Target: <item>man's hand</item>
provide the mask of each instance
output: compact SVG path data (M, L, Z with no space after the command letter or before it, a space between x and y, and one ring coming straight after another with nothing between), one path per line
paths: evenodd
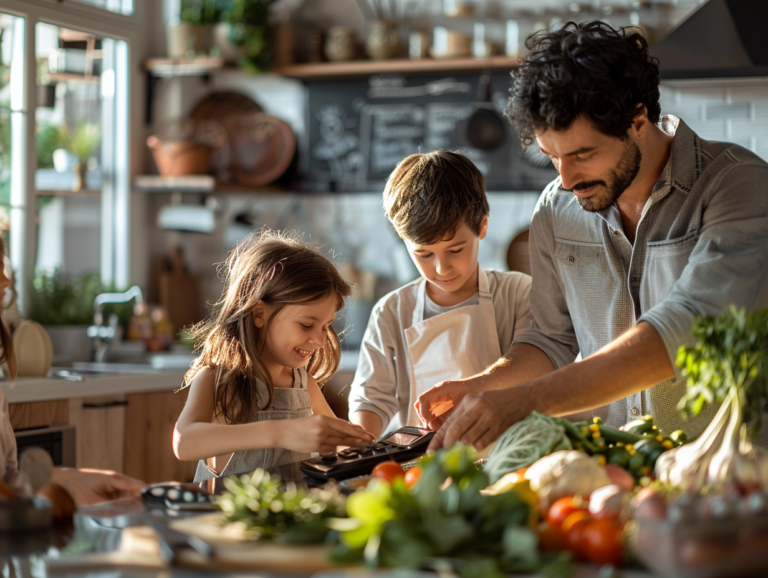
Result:
M76 504L81 505L88 505L108 501L126 498L138 497L142 488L146 486L145 482L113 471L89 469L61 468L55 468L52 481L62 487L69 493Z
M432 430L438 430L464 397L474 390L473 387L474 378L464 379L466 380L446 381L437 384L422 394L414 404L416 410L422 422Z
M434 436L428 449L433 451L443 448L449 448L458 442L468 445L473 445L477 451L481 451L492 443L510 426L529 414L528 404L518 394L520 390L512 389L489 391L469 394L459 403Z

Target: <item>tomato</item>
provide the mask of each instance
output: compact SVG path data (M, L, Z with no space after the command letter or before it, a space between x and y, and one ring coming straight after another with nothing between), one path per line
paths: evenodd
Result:
M539 545L542 551L549 552L558 552L564 550L566 546L565 541L565 537L561 529L551 525L545 521L538 524L535 529L539 539Z
M412 488L419 480L422 474L422 470L420 466L414 466L406 471L404 477L405 484L408 488Z
M582 510L586 511L588 507L588 503L580 498L570 497L564 497L555 501L550 508L546 517L549 524L556 527L560 527L565 519L573 512Z
M404 472L401 466L396 462L391 460L389 461L385 461L380 463L375 466L372 472L372 477L382 478L391 484L396 478L404 476Z
M624 553L622 541L622 526L612 519L601 519L592 521L583 529L581 541L583 552L589 561L602 565L608 564L618 566L624 559Z
M573 555L577 559L583 559L585 556L583 545L583 532L591 520L589 513L583 510L577 510L568 515L561 525L561 531L565 538L565 546Z

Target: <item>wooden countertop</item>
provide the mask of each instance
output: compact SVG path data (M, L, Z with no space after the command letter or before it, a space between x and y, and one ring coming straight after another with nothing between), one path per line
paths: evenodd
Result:
M86 377L81 383L57 378L18 378L13 386L8 382L0 382L8 403L22 403L99 396L172 391L180 387L185 370L163 370L145 374L136 373L112 374L93 377Z

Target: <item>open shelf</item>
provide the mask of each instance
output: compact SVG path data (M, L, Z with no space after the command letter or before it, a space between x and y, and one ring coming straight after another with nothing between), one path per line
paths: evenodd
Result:
M377 74L420 74L481 71L486 70L510 70L518 66L520 60L516 57L498 56L483 58L469 58L425 59L414 60L404 59L373 61L355 61L335 63L324 63L300 64L276 68L271 71L284 76L305 80L317 80L327 78L352 77L365 76Z
M224 64L224 59L219 57L199 56L191 59L153 58L149 59L144 62L144 70L153 75L159 77L190 76L202 76L223 68Z
M263 194L288 192L284 187L273 185L267 185L255 187L232 182L217 182L212 175L191 175L176 177L165 177L158 175L139 175L133 178L133 190L138 192L159 193L246 193Z

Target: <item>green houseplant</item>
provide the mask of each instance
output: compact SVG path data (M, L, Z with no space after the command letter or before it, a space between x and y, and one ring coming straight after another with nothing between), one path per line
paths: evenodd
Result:
M185 58L210 51L211 45L211 31L214 24L219 21L220 11L217 0L181 0L180 9L178 20L171 21L167 28L167 46L169 58Z
M55 360L60 361L85 360L90 359L91 347L90 340L87 336L87 327L94 322L94 300L100 293L116 291L114 287L104 286L98 272L88 272L78 276L71 276L58 269L51 272L45 271L36 271L33 281L33 290L29 296L28 318L43 325L52 338ZM112 313L117 314L120 324L125 326L129 323L132 313L132 304L110 305L104 307L105 319Z
M225 60L237 62L238 66L250 72L263 72L268 70L271 60L270 47L272 35L272 30L269 20L269 9L270 0L229 0L223 7L222 20L216 27L214 32L217 46Z

